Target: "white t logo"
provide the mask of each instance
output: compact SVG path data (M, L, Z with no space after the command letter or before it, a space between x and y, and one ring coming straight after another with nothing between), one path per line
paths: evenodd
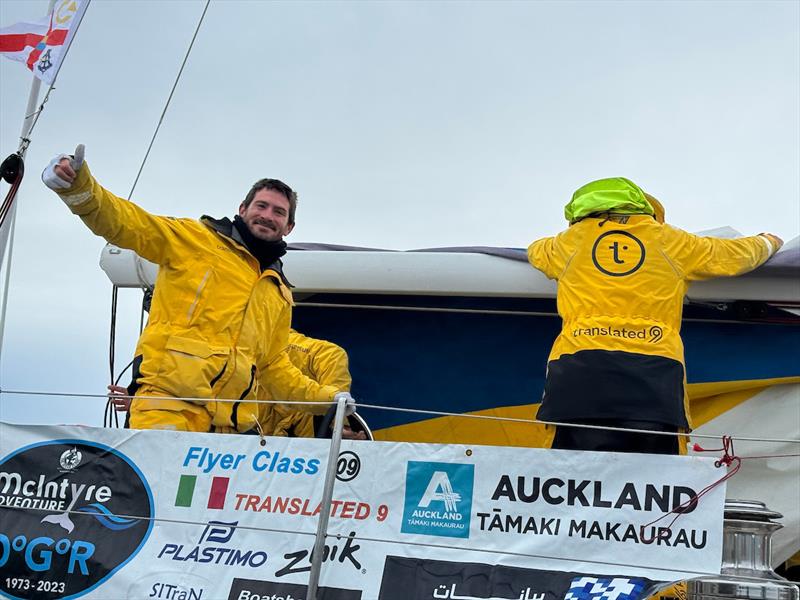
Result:
M460 493L454 492L451 484L446 472L440 471L434 472L428 485L419 503L419 507L427 508L432 501L437 501L444 502L447 511L452 512L457 511L457 504L461 499Z

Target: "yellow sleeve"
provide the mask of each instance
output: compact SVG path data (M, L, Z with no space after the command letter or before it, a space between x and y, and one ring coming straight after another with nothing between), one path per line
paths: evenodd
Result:
M291 319L291 306L287 302L276 319L264 363L259 370L259 385L265 388L275 401L289 400L303 402L332 402L334 396L339 390L333 386L322 385L307 377L291 362L287 352ZM329 406L319 405L302 406L295 404L281 405L287 410L306 410L315 414L324 414Z
M753 270L768 260L775 250L767 238L759 235L735 239L727 239L697 236L665 224L663 231L664 250L672 262L680 271L683 277L690 281L725 276L734 276L743 274Z
M175 246L188 243L187 223L196 223L191 220L155 216L136 205L115 195L102 187L91 175L88 164L84 163L78 173L72 187L58 194L73 213L79 216L91 231L115 245L132 250L143 258L160 265L167 264L169 255L174 250Z
M289 437L293 434L291 437L303 437L312 438L315 436L313 420L313 415L307 412L293 411L280 421L276 425L270 435L285 437Z
M300 370L292 364L285 352L281 352L267 367L261 376L261 385L265 386L274 400L308 402L332 402L335 395L339 390L333 386L321 385L302 374ZM288 404L281 405L290 410L302 410L317 414L323 414L328 410L328 405L309 405Z
M271 332L271 336L266 349L266 356L263 365L260 365L260 372L266 370L267 366L279 359L282 353L288 359L286 351L289 341L289 335L292 316L292 308L291 304L287 303L285 305L281 305L280 312L273 325Z
M315 340L312 349L312 354L310 362L310 368L316 381L324 385L335 387L339 391L349 392L352 383L352 379L349 370L348 357L344 349L335 344L321 340Z
M550 279L558 279L563 273L569 260L570 252L566 244L565 235L566 231L554 237L543 238L532 243L529 247L527 252L529 263L534 267L542 272Z

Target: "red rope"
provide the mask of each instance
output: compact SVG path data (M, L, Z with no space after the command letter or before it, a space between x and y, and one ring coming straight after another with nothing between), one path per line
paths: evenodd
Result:
M696 443L692 446L695 452L720 452L724 454L714 463L717 468L724 466L729 469L724 476L706 487L689 499L658 518L640 527L640 538L643 543L651 543L664 533L670 532L671 528L684 511L684 509L696 503L700 498L732 477L739 471L743 460L789 457L800 457L800 454L789 454L767 455L740 457L735 454L732 436L722 436L722 448L704 448ZM676 514L665 529L659 528L659 532L650 539L645 539L644 530L672 514Z
M662 536L662 529L659 527L659 533L650 539L645 539L644 530L674 513L675 515L663 531L664 533L669 532L676 521L684 513L684 509L697 503L699 499L735 475L740 468L742 459L734 454L733 438L729 436L722 436L722 443L723 447L718 449L705 449L695 443L693 450L700 452L724 452L723 456L714 463L717 468L724 466L729 469L724 476L704 488L686 501L654 520L640 527L640 538L643 543L652 543L658 537Z

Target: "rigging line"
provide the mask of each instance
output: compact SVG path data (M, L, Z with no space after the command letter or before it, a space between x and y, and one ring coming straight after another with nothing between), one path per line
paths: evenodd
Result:
M322 308L351 308L396 311L429 312L452 313L481 314L516 315L525 316L552 317L558 317L558 313L552 312L522 311L510 310L474 309L432 307L398 306L355 304L321 303L297 301L296 307L304 306Z
M129 200L131 199L146 162L153 146L154 142L162 124L168 108L192 49L200 28L210 4L210 0L206 0L206 3L180 68L162 112L139 169L127 198Z
M115 379L115 352L116 330L116 323L118 299L118 288L116 285L112 285L111 309L110 322L109 345L109 358L110 380L113 383Z
M55 82L49 86L42 101L39 105L38 109L26 117L33 116L33 120L29 129L25 135L20 138L20 144L18 150L18 152L24 155L26 152L31 142L31 138L33 130L40 116L44 110L45 104L48 102L50 94L55 88Z
M86 8L82 14L76 26L75 31L70 39L69 44L64 50L63 56L61 58L61 65L52 82L48 88L43 99L38 108L33 114L33 120L26 134L21 139L19 150L24 153L30 143L32 133L42 113L51 93L55 88L56 81L61 69L63 66L79 29L92 1L87 0Z
M109 380L112 385L116 384L115 375L115 354L118 293L119 289L117 285L112 285L111 313L110 320L109 351L109 360L110 378ZM113 424L119 428L119 420L117 412L114 408L110 395L106 401L104 421L108 418L109 427Z
M197 521L177 519L173 519L162 517L147 517L138 515L118 514L114 513L116 517L141 521L148 521L156 523L164 523L184 525L199 525L208 526L212 522ZM226 523L225 526L235 529L240 529L258 532L263 532L304 535L314 537L317 533L301 531L242 525L231 525ZM0 506L0 510L11 510L43 512L52 514L54 510L36 507ZM92 515L77 509L70 509L59 514L70 514L86 516Z
M626 432L678 437L691 437L699 439L711 439L718 440L727 435L738 441L800 444L800 439L768 438L760 438L740 436L736 434L709 434L673 432L664 432L640 429L613 427L598 425L569 423L507 417L416 409L361 403L354 403L356 408L372 409L459 418L468 418L517 423L532 425L536 424L588 429L605 430L616 432ZM8 390L0 388L0 394L54 397L97 398L107 399L108 394L27 391L23 390ZM120 398L166 401L178 400L194 402L200 402L239 403L241 399L150 396L133 396L119 395ZM264 404L314 406L330 406L331 402L319 402L284 400L261 400L253 399L246 402L253 404Z
M193 397L167 396L145 396L141 395L131 396L119 395L118 398L141 399L160 401L167 401L178 400L190 402L207 402L211 401L221 403L240 403L243 399L223 398ZM48 392L0 389L0 394L54 397L97 398L107 398L108 394L80 393L56 392ZM254 399L245 401L249 404L274 404L279 405L284 404L312 406L329 406L333 403L329 401L274 400L261 400Z
M145 319L145 309L147 298L147 290L143 290L143 296L141 304L140 312L139 335L141 336L144 327ZM148 312L148 319L149 317L149 310Z
M414 409L359 403L355 403L356 408L368 408L391 411L433 415L437 416L458 417L503 421L527 424L535 424L598 430L605 430L615 432L627 432L679 437L689 437L713 439L721 439L725 434L708 434L673 432L667 432L629 428L603 426L599 425L570 423L508 417L501 417L490 415L482 415L466 413L453 413L441 411L435 411L420 409ZM731 435L738 441L745 441L779 443L800 443L800 439L758 438L744 437L736 435Z
M120 380L121 380L123 375L132 367L134 361L132 359L118 375L113 383L115 385L119 385ZM122 398L127 398L132 399L132 397L124 397Z
M359 309L418 312L478 314L523 316L560 318L557 312L512 310L504 309L499 310L489 309L476 309L410 306L400 306L315 302L308 302L298 300L295 308L304 307L348 309ZM752 321L729 319L696 318L684 317L683 321L689 322L704 323L750 325L763 325L764 321ZM786 324L795 324L794 320Z
M352 538L357 540L431 548L464 551L529 558L536 558L574 563L582 563L623 567L652 569L662 571L680 573L691 573L698 576L713 576L719 573L670 568L643 564L609 562L585 558L581 559L574 559L542 554L534 554L510 551L506 549L499 550L482 548L473 548L455 547L451 545L395 540L362 536L356 536ZM175 519L160 517L147 517L138 515L116 514L117 517L141 521L186 525L199 525L208 526L210 522ZM263 527L225 524L230 528L262 532L305 535L311 537L316 536L315 532L294 531ZM53 513L50 509L31 507L1 506L2 510L34 511L38 512ZM63 512L70 514L87 516L87 513L76 509L71 509ZM339 538L343 535L326 531L325 538Z

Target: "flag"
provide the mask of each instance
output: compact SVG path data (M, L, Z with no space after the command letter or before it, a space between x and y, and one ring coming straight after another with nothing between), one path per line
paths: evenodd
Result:
M25 63L35 76L49 84L53 84L65 53L79 25L90 0L57 0L51 14L33 23L22 22L0 29L0 54L10 59Z

